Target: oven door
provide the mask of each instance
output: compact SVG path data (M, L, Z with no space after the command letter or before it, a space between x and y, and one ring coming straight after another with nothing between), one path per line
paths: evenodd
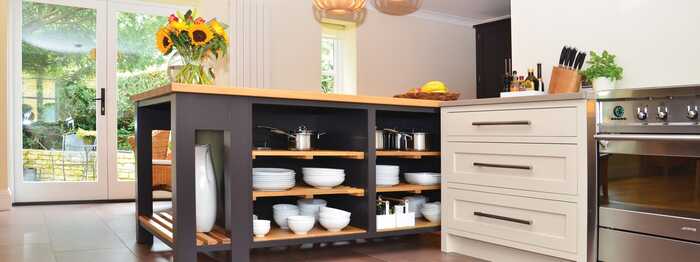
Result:
M599 223L600 227L694 242L700 242L700 183L700 135L660 135L602 134L595 137L598 141Z

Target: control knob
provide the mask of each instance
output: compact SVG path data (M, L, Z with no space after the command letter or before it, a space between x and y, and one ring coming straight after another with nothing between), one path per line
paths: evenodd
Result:
M661 120L667 120L668 116L668 107L664 106L658 106L657 109L657 118Z
M646 106L644 107L638 107L637 110L637 114L636 112L637 119L642 120L646 120L648 115L648 111Z
M686 117L691 120L697 120L698 118L698 107L696 106L690 106L689 104Z

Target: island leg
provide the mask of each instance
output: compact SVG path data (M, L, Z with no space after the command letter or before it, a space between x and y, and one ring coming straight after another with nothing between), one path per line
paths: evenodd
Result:
M137 244L153 245L153 235L139 224L139 216L151 217L153 212L153 207L152 203L153 199L152 194L152 138L151 134L153 129L150 124L154 115L149 108L136 106L136 128L135 132L136 144L136 169L137 173L136 186L136 216Z
M189 113L198 111L194 110L195 104L190 101L181 101L179 95L172 103L171 117L172 121L172 138L173 158L172 165L173 169L172 202L175 217L174 226L174 242L173 250L175 262L191 262L197 260L196 234L195 195L195 158L194 154L195 146L195 128L192 119L200 116L194 116Z

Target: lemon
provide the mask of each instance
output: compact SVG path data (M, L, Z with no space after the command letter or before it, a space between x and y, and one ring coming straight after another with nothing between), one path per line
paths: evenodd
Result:
M420 90L421 92L434 93L445 93L447 92L447 88L445 84L443 82L439 81L430 81L421 87Z

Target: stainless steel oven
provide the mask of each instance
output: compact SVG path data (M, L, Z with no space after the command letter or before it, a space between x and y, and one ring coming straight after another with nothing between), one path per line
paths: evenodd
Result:
M700 127L697 110L700 105L700 87L686 86L662 88L617 90L597 92L597 129L598 157L597 161L598 175L598 260L606 261L700 261Z

